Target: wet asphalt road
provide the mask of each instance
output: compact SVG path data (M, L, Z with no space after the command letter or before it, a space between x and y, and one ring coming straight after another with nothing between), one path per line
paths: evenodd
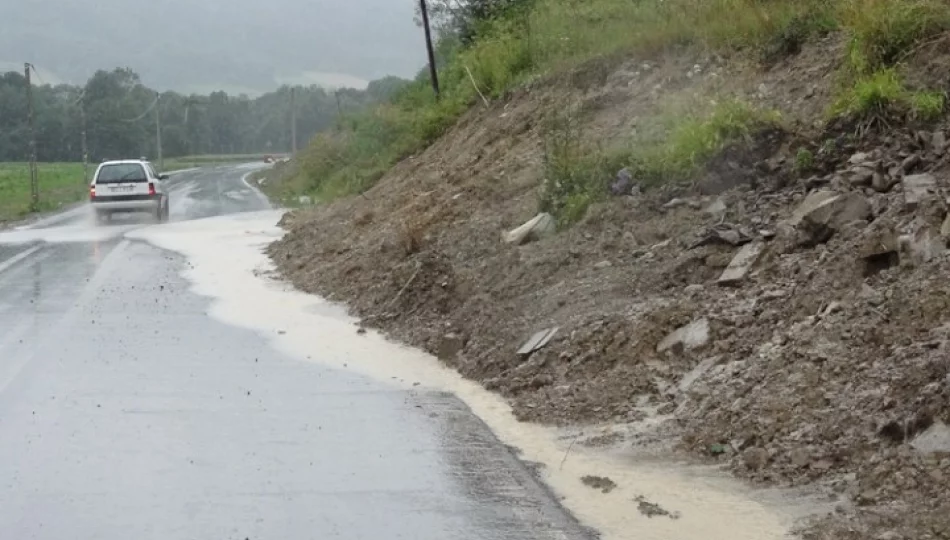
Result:
M259 335L216 322L207 315L209 301L189 291L180 273L187 261L148 244L123 238L123 233L148 223L132 217L96 228L85 211L75 211L65 221L37 229L0 231L0 538L61 540L386 539L571 539L588 537L523 466L460 401L447 394L399 391L378 381L281 356ZM172 221L263 209L267 203L240 180L248 169L218 168L179 175L172 180Z

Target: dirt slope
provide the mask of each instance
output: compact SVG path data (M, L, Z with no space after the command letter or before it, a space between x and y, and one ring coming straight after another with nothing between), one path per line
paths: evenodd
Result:
M563 78L538 83L485 110L474 110L430 149L397 165L367 194L289 216L287 237L270 248L277 265L299 288L345 302L368 324L434 353L465 375L508 397L521 419L551 423L632 422L649 416L664 419L654 437L702 459L715 460L756 481L825 486L842 510L807 531L815 538L941 538L950 535L950 440L943 422L950 423L950 283L945 278L950 267L941 230L947 211L948 166L946 137L941 126L900 130L859 140L843 128L821 132L815 127L831 96L840 40L833 36L766 71L722 59L677 55L649 62L596 63ZM772 131L726 150L691 188L670 188L614 198L590 210L580 225L522 247L505 244L500 235L535 215L541 171L540 121L553 106L579 105L588 137L608 142L627 133L664 98L727 93L778 109L806 135ZM726 287L716 281L740 250L758 252L747 275ZM514 353L535 331L560 328L548 346L526 358ZM815 173L805 178L794 170L794 151L803 144L816 150ZM690 322L700 329L686 344L665 338ZM915 205L909 189L929 179ZM803 207L835 195L836 199L808 212Z

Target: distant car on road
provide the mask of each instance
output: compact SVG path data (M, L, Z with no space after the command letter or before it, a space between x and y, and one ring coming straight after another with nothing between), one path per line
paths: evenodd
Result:
M113 214L120 213L145 212L150 213L158 221L166 221L169 215L169 196L163 181L168 179L168 175L156 173L151 164L144 160L103 161L98 167L90 185L90 201L99 222L108 220Z

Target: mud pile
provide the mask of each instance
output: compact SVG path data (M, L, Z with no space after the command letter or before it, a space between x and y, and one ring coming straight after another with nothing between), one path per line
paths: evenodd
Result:
M661 420L655 437L699 458L720 462L756 482L822 486L840 502L840 512L807 532L813 538L939 538L950 535L950 429L950 257L947 253L949 171L947 133L942 127L896 131L887 136L858 138L841 126L805 139L771 131L727 150L694 185L617 196L590 209L581 224L521 246L502 241L503 234L535 216L541 167L538 119L564 96L589 104L587 122L606 140L631 126L618 118L634 118L655 99L657 80L677 91L702 89L703 80L687 82L668 73L688 73L697 59L670 59L630 82L628 64L589 85L534 86L487 110L474 111L422 155L405 160L366 194L285 218L288 235L269 249L279 267L299 288L347 303L366 325L382 329L396 339L425 348L462 373L509 398L520 419L559 424ZM807 96L827 94L831 68L805 53L792 63L763 77L790 82L808 70L810 84L774 86L768 99L791 106L805 123L818 107L801 107ZM715 81L733 81L735 92L761 93L762 78L728 76L728 68L711 66ZM526 354L517 353L534 334L556 330L542 348ZM795 158L804 147L816 157L806 174Z

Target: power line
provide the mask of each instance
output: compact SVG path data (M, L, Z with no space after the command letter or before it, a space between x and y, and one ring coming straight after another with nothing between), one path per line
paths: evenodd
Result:
M155 100L151 104L142 114L137 117L133 119L125 120L121 121L128 123L136 122L142 119L150 113L159 102L160 95L156 95Z
M85 94L86 92L85 87L82 92L78 98L73 102L69 105L71 106L75 106L79 104L84 100Z
M37 70L36 71L35 65L31 64L29 64L30 67L33 73L39 81L41 86L47 86L47 84L42 78Z

